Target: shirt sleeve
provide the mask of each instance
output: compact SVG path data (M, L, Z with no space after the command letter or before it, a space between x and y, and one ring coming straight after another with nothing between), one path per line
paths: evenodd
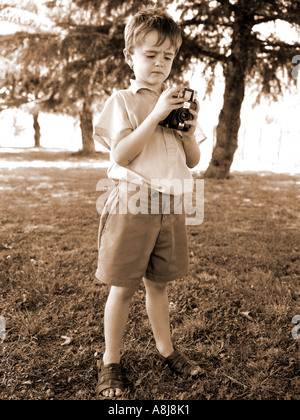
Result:
M203 141L207 139L207 136L206 136L198 122L197 121L195 133L195 138L198 145L200 145Z
M94 133L93 137L95 141L99 142L101 145L110 150L112 145L128 135L133 131L126 108L123 96L118 92L116 92L107 100L101 113L98 121L94 128Z

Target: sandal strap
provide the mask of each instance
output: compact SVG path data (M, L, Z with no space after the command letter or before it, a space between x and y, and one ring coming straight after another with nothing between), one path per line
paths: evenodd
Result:
M106 365L102 365L99 372L99 376L98 380L97 391L99 394L103 391L110 388L118 388L124 391L124 387L120 364L114 363Z
M166 358L165 359L165 360L169 367L173 372L181 374L184 373L189 373L186 371L198 365L195 362L190 360L185 356L180 353L176 350L174 350L174 352Z

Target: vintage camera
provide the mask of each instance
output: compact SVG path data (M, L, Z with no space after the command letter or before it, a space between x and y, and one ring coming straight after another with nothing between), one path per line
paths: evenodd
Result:
M189 108L190 109L196 110L197 106L193 100L194 96L194 90L185 88L183 92L179 97L187 99L182 107L174 110L162 121L159 124L165 127L182 131L188 131L191 126L185 125L186 121L193 119L193 115L189 112Z

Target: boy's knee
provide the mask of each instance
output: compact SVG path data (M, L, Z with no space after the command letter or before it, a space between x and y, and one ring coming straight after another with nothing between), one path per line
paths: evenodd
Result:
M136 290L136 287L132 288L121 287L115 286L111 286L110 294L114 295L114 296L124 300L128 300L132 298Z
M156 291L158 292L162 292L166 290L167 288L167 282L157 282L149 280L145 278L143 278L146 289Z

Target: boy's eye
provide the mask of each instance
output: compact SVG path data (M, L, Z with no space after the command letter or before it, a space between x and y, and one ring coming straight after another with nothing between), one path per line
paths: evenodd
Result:
M153 55L146 54L146 57L152 59L153 59L157 56ZM173 59L170 57L166 56L163 58L167 61L171 61Z

